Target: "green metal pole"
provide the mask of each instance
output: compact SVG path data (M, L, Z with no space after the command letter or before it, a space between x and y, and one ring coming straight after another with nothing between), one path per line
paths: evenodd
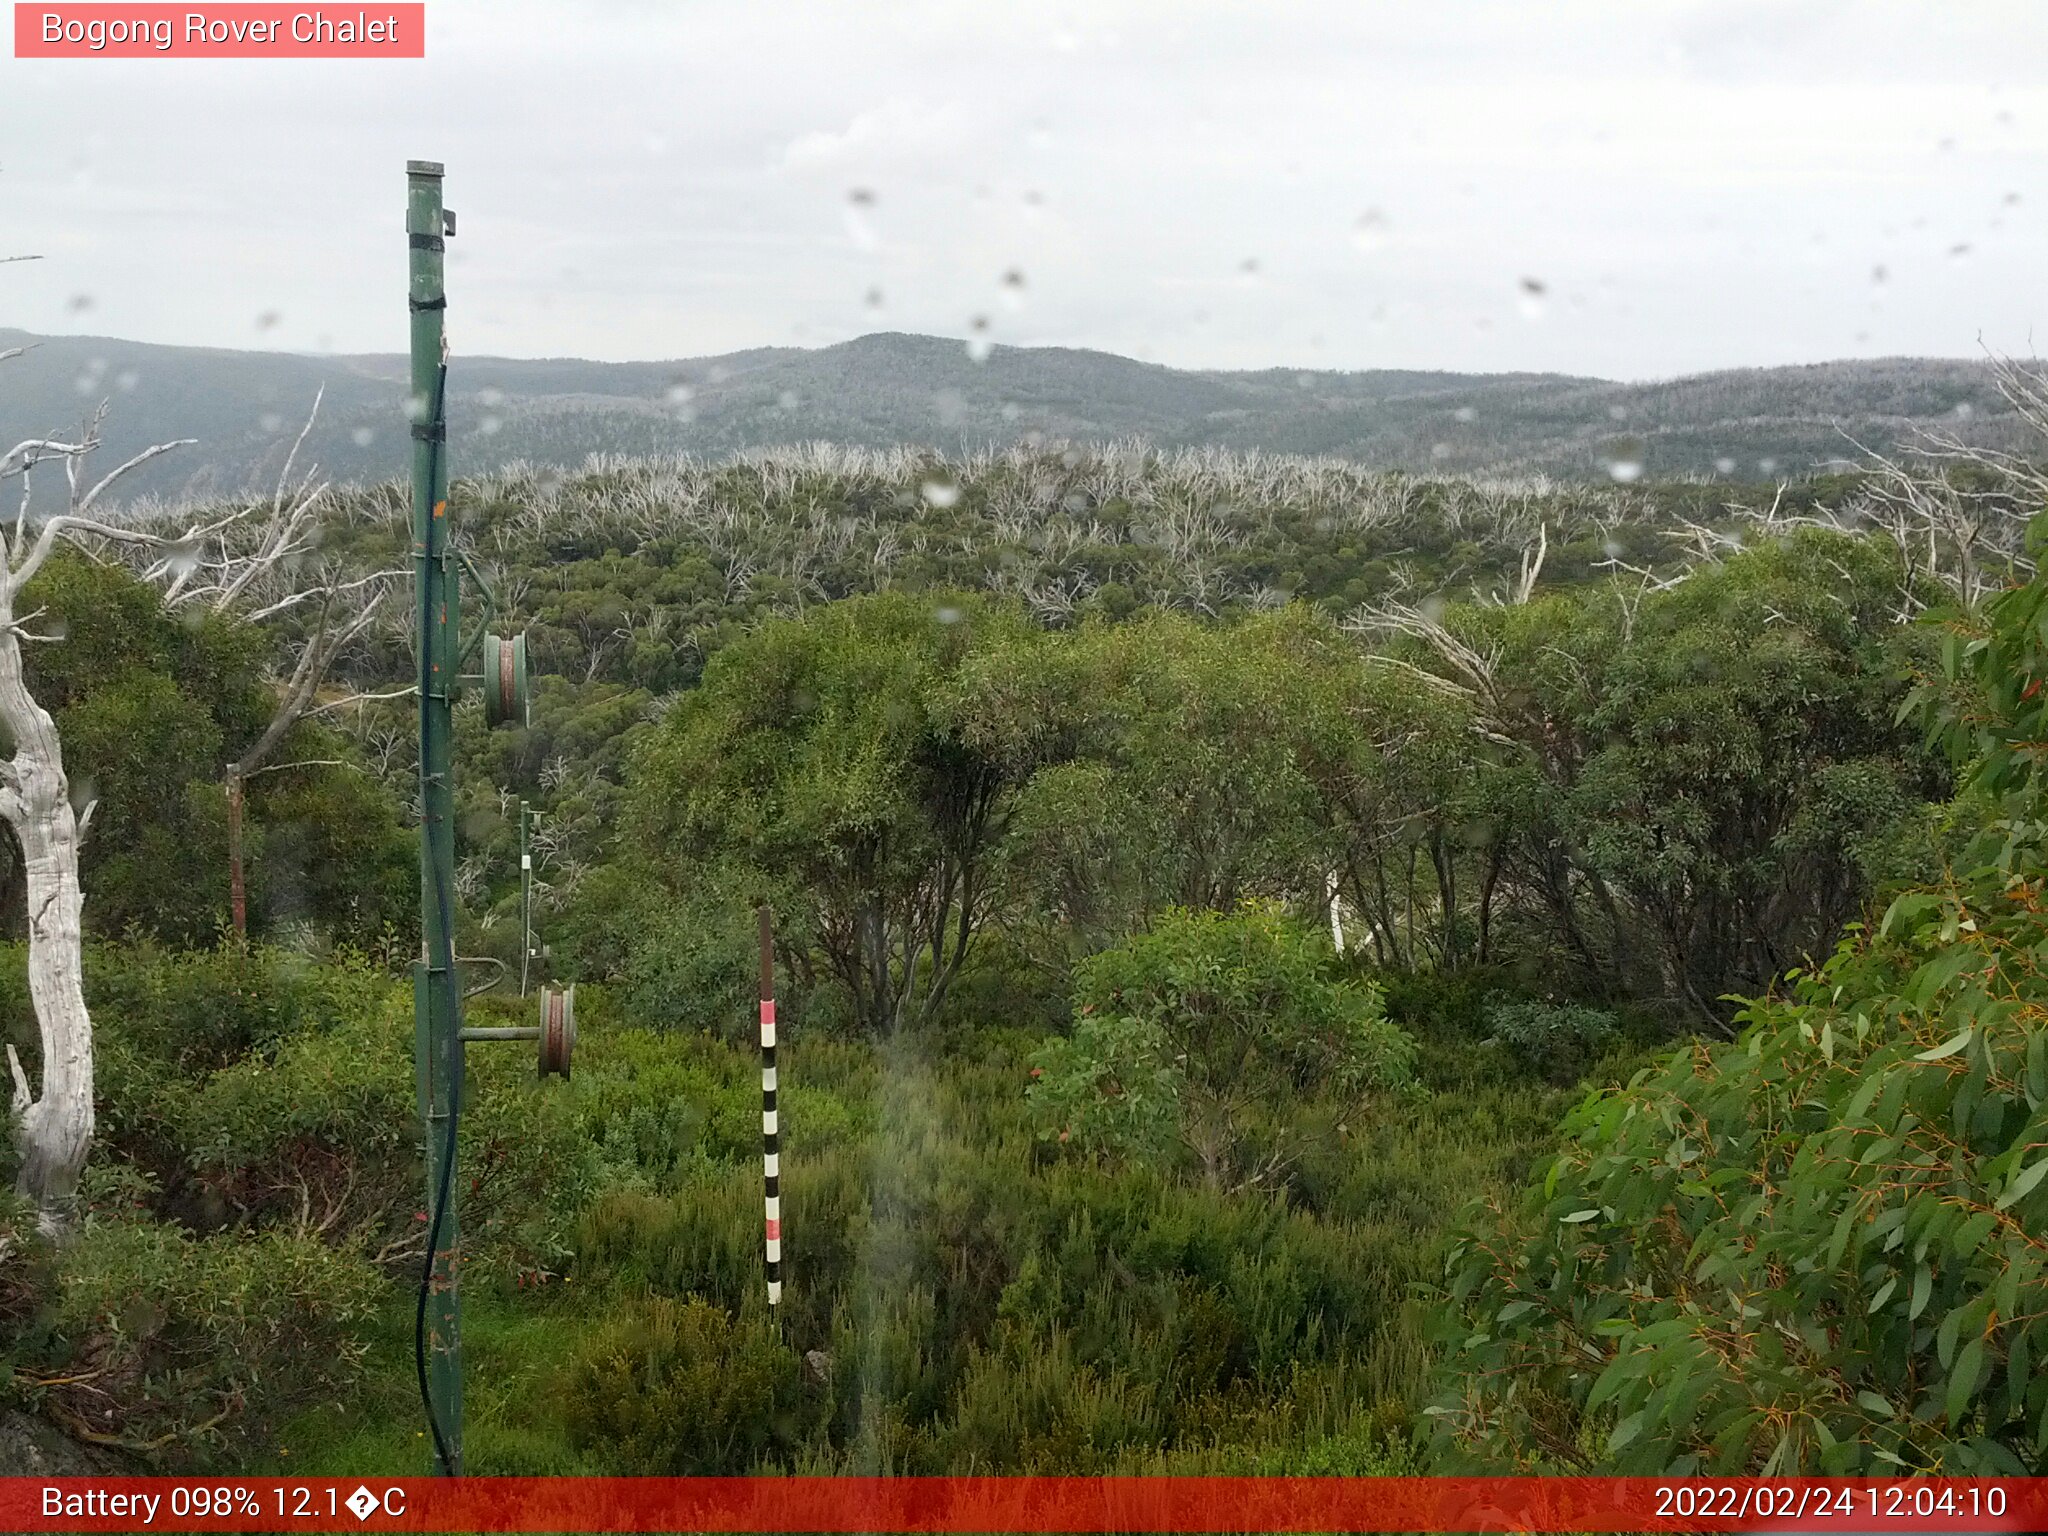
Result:
M520 997L525 997L528 992L530 962L533 956L532 903L532 861L530 845L531 811L526 801L520 800L519 842L522 889L521 895L522 945L520 980Z
M459 1228L450 1158L463 1078L464 1050L459 1035L459 981L453 964L454 864L452 716L459 629L457 570L450 543L445 432L441 414L445 360L444 214L440 163L407 162L412 436L412 517L420 697L420 754L422 958L415 974L416 1061L425 1140L430 1222L437 1216L422 1320L425 1342L423 1377L438 1472L461 1475L462 1401L458 1290Z

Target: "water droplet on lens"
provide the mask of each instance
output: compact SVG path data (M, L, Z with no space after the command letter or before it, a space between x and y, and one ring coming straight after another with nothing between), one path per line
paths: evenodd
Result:
M786 389L779 392L777 399L777 407L784 411L791 411L797 408L799 401L799 397L794 391Z
M1639 439L1619 438L1609 443L1603 463L1604 468L1611 479L1620 484L1628 484L1640 479L1644 471L1643 446Z
M1734 473L1737 467L1737 462L1733 457L1721 456L1714 459L1714 466L1717 472L1723 475L1729 475Z
M1470 423L1476 419L1476 410L1469 405L1460 407L1453 413L1456 420L1462 423Z
M1525 276L1520 281L1519 287L1520 291L1519 306L1523 318L1533 321L1541 319L1544 315L1547 286L1539 279Z
M1352 243L1362 253L1371 254L1383 249L1390 235L1390 223L1384 212L1375 207L1367 210L1353 223L1351 235Z
M495 415L486 415L480 418L478 425L479 432L483 435L488 436L496 435L502 428L502 419Z
M989 323L986 315L975 315L970 322L971 334L966 342L966 352L970 359L978 363L986 361L992 353L993 343L987 334Z
M266 433L274 433L282 429L284 420L281 414L273 412L263 413L259 420L259 429Z
M872 287L867 290L864 300L865 306L870 309L880 311L884 306L884 293L879 287Z
M81 313L91 308L94 302L91 295L84 293L80 293L72 296L68 302L67 307L71 313Z
M375 441L375 434L373 429L366 426L354 429L350 434L352 442L359 448L367 448Z
M1881 263L1873 267L1871 274L1871 281L1875 284L1881 285L1887 282L1889 275L1887 267Z
M928 505L941 510L951 508L960 500L960 489L958 485L950 482L937 480L926 480L920 487L921 496Z
M276 310L268 310L260 313L255 322L255 327L259 332L272 330L281 322L281 315Z
M858 187L848 192L844 221L848 235L855 245L865 250L875 249L880 243L878 233L870 216L878 201L877 194L870 188Z

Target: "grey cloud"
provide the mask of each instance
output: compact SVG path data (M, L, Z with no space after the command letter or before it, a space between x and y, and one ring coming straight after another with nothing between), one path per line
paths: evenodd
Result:
M623 359L837 339L880 327L965 335L978 315L996 341L1095 346L1189 366L1382 366L1561 370L1637 378L1716 366L1862 355L2028 350L2048 260L2048 197L2032 197L2048 164L2048 12L2028 3L1352 4L1345 0L929 4L706 0L691 4L431 0L426 63L0 60L0 251L40 250L48 260L0 269L0 315L21 326L203 344L395 351L403 341L399 176L408 155L444 158L463 225L454 266L453 339L469 351ZM1354 238L1368 209L1385 220L1378 250Z

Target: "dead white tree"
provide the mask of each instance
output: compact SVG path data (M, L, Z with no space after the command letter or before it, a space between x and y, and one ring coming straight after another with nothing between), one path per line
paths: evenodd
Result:
M1429 689L1472 702L1475 707L1474 724L1488 739L1504 743L1514 739L1503 731L1510 711L1504 707L1497 675L1503 653L1499 642L1471 643L1445 624L1439 612L1401 600L1387 599L1357 609L1341 626L1347 633L1370 640L1393 635L1420 642L1441 664L1443 671L1431 670L1400 657L1375 650L1366 653L1371 662L1400 669Z
M146 526L99 512L101 500L130 473L192 439L153 444L94 480L85 471L101 440L104 403L73 439L27 437L0 456L0 484L19 479L21 492L12 535L0 529L0 722L13 754L0 762L0 812L22 849L28 931L28 978L41 1049L38 1092L10 1041L7 1050L15 1134L22 1161L16 1188L37 1205L39 1229L54 1237L66 1230L93 1134L93 1039L82 983L82 906L78 848L93 807L74 807L55 723L28 688L23 645L60 639L29 629L39 610L22 611L23 593L62 542L127 553L174 607L196 603L259 623L315 606L270 725L229 770L254 771L297 721L350 702L315 697L335 658L369 624L401 573L389 570L366 577L306 573L323 488L309 474L288 494L296 443L273 498L201 516L171 533L159 519ZM36 523L30 516L33 478L43 464L62 469L65 509ZM347 617L330 623L338 605L346 605Z
M94 1125L92 1028L82 988L82 896L78 869L79 841L93 807L74 808L55 721L33 696L25 676L23 644L57 639L28 629L38 613L21 611L22 594L62 540L95 536L128 543L144 536L103 523L92 516L103 495L135 469L185 442L154 444L93 482L84 478L84 467L98 444L104 405L73 440L44 437L23 439L0 456L0 481L21 480L19 511L11 538L0 530L0 721L13 751L0 765L0 813L20 845L26 889L29 989L41 1044L40 1093L35 1090L11 1041L7 1047L15 1136L22 1160L16 1188L37 1205L39 1229L52 1237L64 1231L91 1143ZM29 512L32 472L47 462L62 467L67 510L34 525ZM219 529L189 528L183 537L200 543Z
M1540 522L1535 541L1523 545L1520 556L1520 569L1517 578L1504 589L1498 588L1480 598L1481 603L1497 606L1518 606L1527 604L1532 598L1547 555L1547 522Z
M1800 526L1817 526L1843 532L1875 534L1892 542L1901 560L1900 618L1909 619L1926 605L1924 594L1931 583L1968 610L2014 581L2029 578L2036 566L2027 544L2028 523L2048 499L2048 473L2040 453L2048 441L2048 370L1995 356L1990 363L1995 383L2021 425L2032 435L2031 453L2012 453L1965 441L1950 432L1925 431L1893 457L1848 439L1863 455L1861 491L1843 507L1793 515L1781 510L1782 492L1769 510L1729 509L1772 535Z
M376 626L409 574L397 567L360 574L337 562L318 559L318 541L328 487L311 465L295 480L294 466L317 417L322 390L287 456L268 506L254 505L220 527L207 548L178 543L127 546L140 576L161 586L167 608L204 610L292 634L275 677L273 713L255 739L225 766L231 917L238 938L247 934L247 887L243 846L247 782L256 776L311 764L270 762L275 752L300 722L415 692L412 686L371 693L348 690L322 697L335 666L352 644Z

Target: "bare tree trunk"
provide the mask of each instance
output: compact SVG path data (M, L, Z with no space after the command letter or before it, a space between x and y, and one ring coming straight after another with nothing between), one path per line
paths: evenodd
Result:
M229 769L227 788L227 828L232 924L238 942L247 942L247 911L243 848L244 778L239 764Z
M28 690L21 647L24 640L55 641L57 636L26 634L16 603L61 539L94 538L125 546L192 551L244 518L240 509L208 524L194 524L175 538L90 517L101 496L132 471L190 440L151 445L93 482L81 478L85 463L99 445L105 403L87 419L78 442L29 438L0 454L0 482L20 478L23 489L11 539L0 533L0 725L13 754L0 762L0 818L12 828L22 850L28 932L28 981L41 1044L40 1095L34 1091L12 1042L5 1049L13 1085L11 1106L21 1165L16 1189L37 1206L39 1229L53 1238L67 1230L94 1133L93 1030L83 994L79 847L93 808L78 813L72 804L56 724ZM30 539L28 476L37 465L51 460L63 468L68 511L43 521ZM18 348L0 351L0 361L20 353Z
M1502 845L1497 840L1489 846L1488 859L1479 899L1477 964L1485 966L1490 958L1491 916L1494 896L1502 869Z
M16 1189L37 1204L40 1230L54 1237L68 1226L75 1194L91 1146L94 1124L92 1033L82 987L82 897L78 873L80 822L71 804L55 723L29 692L24 679L19 633L7 614L0 633L0 722L13 738L14 757L0 768L0 813L16 833L23 856L27 895L29 987L41 1038L41 1095L34 1095L11 1043L7 1052L13 1079L16 1140L23 1158Z

